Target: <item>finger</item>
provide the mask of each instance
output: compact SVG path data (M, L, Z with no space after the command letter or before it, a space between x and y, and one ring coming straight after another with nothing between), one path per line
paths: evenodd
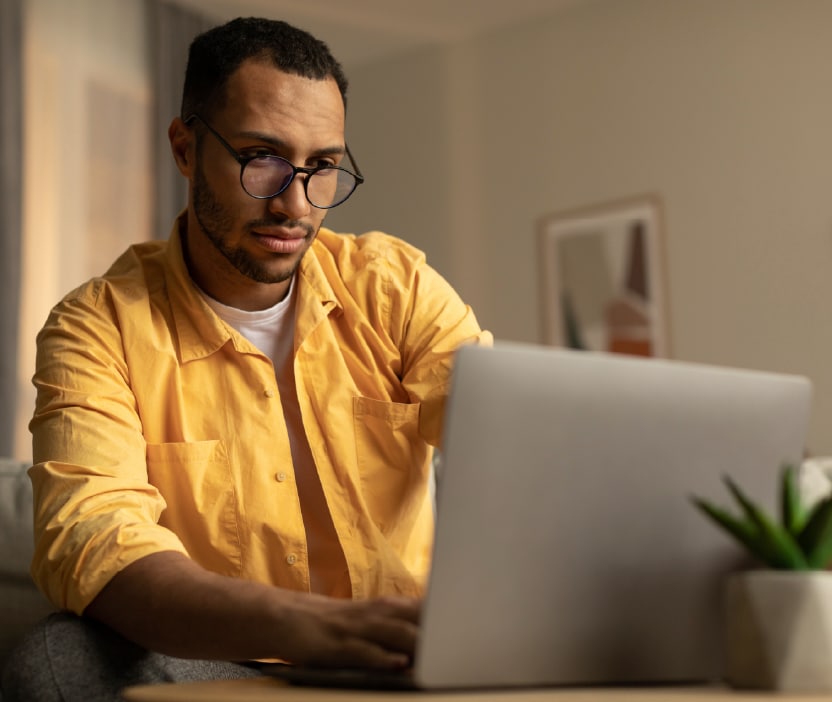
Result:
M387 615L418 625L421 617L422 601L417 599L395 596L385 596L375 601Z
M359 638L342 639L336 645L324 647L320 646L307 652L307 655L296 656L292 662L316 667L329 668L333 667L387 669L400 669L408 667L412 659L405 653L389 650L371 641Z
M401 669L409 667L412 662L412 656L404 652L391 650L367 640L359 639L353 639L347 643L338 655L336 665L346 665L352 667L362 667L378 669Z
M418 625L406 620L386 617L377 615L368 618L362 622L358 629L358 635L363 639L380 646L389 651L403 653L410 657L414 654L418 638L419 630Z

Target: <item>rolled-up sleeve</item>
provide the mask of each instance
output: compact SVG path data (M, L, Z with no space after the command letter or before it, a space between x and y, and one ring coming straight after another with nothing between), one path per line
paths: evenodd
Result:
M36 371L33 381L37 390L36 408L31 424L34 464L30 471L34 492L35 520L35 548L31 574L40 588L55 606L81 613L116 573L143 556L164 550L186 551L177 536L157 523L166 503L156 488L148 482L145 442L129 375L141 369L127 369L115 306L100 282L93 282L69 295L52 312L38 338Z

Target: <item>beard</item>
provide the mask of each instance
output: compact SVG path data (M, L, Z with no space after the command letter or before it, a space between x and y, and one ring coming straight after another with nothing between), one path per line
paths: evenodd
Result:
M269 284L280 283L290 279L300 263L302 254L291 267L277 272L270 270L268 266L241 247L231 246L226 238L234 229L235 219L231 208L221 203L207 181L200 163L198 160L193 183L193 201L195 217L205 235L213 245L229 262L236 270L246 277L256 282ZM283 226L300 227L305 230L307 240L311 240L316 232L312 226L301 222L292 222L283 217L272 217L250 221L246 226L247 230L252 231L265 226Z

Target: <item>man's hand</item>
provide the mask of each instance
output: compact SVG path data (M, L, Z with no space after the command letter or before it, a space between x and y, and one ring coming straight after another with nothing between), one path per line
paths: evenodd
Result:
M164 552L151 555L134 562L114 577L85 610L85 614L106 624L127 638L148 649L179 657L227 660L278 658L291 662L330 667L396 668L408 666L414 654L418 630L420 604L417 600L393 597L362 601L343 600L296 592L207 572L181 553Z
M291 662L330 667L404 668L411 664L416 644L421 603L412 599L392 597L363 601L342 600L292 593L294 601L287 608L281 633L278 637L286 650L279 656Z

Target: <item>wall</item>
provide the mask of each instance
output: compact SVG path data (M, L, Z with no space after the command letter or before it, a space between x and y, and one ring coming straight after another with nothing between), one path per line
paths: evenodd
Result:
M829 189L832 185L832 44L828 41L832 4L826 0L587 0L549 18L495 34L349 69L352 82L347 140L369 181L345 208L332 212L329 223L344 230L386 229L421 246L500 339L541 340L537 235L538 222L545 214L648 192L659 193L664 204L673 357L684 359L808 374L816 384L816 402L809 447L816 454L832 454L832 315L827 302L832 253ZM130 241L150 237L143 203L149 202L147 145L148 65L139 0L97 1L26 0L26 191L23 320L21 334L21 388L19 456L27 457L34 336L57 297L110 261Z
M832 43L828 42L832 3L821 0L589 0L551 18L459 44L415 53L378 65L353 68L348 133L352 150L369 179L362 192L331 222L350 231L382 227L419 245L475 308L482 323L502 339L541 340L536 232L540 218L550 213L648 192L660 194L664 208L672 355L680 359L806 374L814 380L816 397L808 450L816 454L832 454L832 307L828 301L832 266Z
M35 396L30 380L34 369L36 335L52 306L67 292L91 276L102 273L128 244L150 238L150 120L149 65L142 1L138 0L115 2L95 0L26 0L24 7L24 234L22 269L23 282L19 348L20 366L15 454L24 461L31 457L31 439L27 428Z

